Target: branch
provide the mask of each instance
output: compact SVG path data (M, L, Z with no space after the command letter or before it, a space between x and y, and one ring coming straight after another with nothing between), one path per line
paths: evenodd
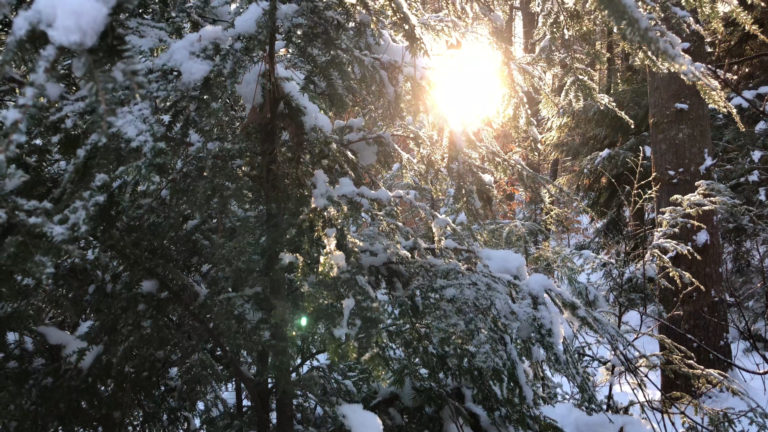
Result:
M711 65L717 67L724 67L731 66L743 63L760 58L764 57L768 57L768 52L759 53L741 58L734 60L728 60L725 62Z

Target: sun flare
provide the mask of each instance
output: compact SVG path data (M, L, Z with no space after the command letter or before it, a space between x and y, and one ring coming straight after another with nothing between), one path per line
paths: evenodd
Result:
M503 75L501 55L489 43L485 44L475 41L465 41L460 49L449 49L441 55L433 56L429 73L431 103L434 109L441 115L451 128L469 130L478 128L484 121L497 115L501 109L506 91Z

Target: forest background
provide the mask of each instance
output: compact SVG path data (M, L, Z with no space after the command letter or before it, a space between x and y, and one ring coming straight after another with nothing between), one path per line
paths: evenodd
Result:
M0 0L0 383L0 431L158 430L306 431L525 431L768 430L765 378L768 373L768 185L768 4L763 0L637 1L633 0L367 1ZM439 78L465 67L471 72L438 89Z

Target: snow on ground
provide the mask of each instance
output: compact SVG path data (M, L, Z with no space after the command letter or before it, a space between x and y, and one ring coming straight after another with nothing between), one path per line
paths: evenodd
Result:
M626 415L610 414L601 414L589 415L587 414L570 403L562 403L552 406L546 406L541 409L544 414L557 422L564 432L589 432L612 431L635 432L651 432L652 429L649 424L645 423L634 417Z

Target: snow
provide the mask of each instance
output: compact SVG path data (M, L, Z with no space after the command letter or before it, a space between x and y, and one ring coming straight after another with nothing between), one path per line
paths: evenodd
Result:
M755 150L751 152L751 156L752 160L756 163L759 163L760 158L766 153L760 150Z
M74 353L83 348L87 347L87 343L77 338L69 333L52 326L40 326L36 329L45 337L49 344L62 346L62 355L66 357Z
M69 333L52 326L37 326L37 331L43 335L49 344L62 346L62 356L73 362L76 360L75 354L89 346L86 342ZM99 345L92 347L86 351L82 359L77 364L82 370L87 371L95 359L103 351L103 346ZM78 331L83 325L82 323Z
M14 123L25 118L21 111L15 108L7 108L6 110L0 111L0 120L4 125L9 126Z
M478 251L478 255L483 263L488 267L490 271L498 275L506 276L510 276L520 281L527 279L526 264L524 257L514 251L508 250L482 249Z
M340 251L336 250L336 251L332 252L329 258L332 263L340 270L346 269L346 257L344 253Z
M302 120L307 131L311 131L315 128L325 133L331 133L332 129L332 124L330 120L320 109L317 105L312 102L306 94L301 89L305 77L299 72L287 69L282 64L278 64L276 68L276 74L283 90L293 101L297 105L301 108L304 114Z
M542 298L547 291L556 289L554 283L550 278L543 274L539 273L531 274L525 282L525 285L528 291Z
M195 84L199 82L208 75L213 66L213 62L198 57L199 54L210 46L215 43L223 44L227 42L228 38L222 27L218 26L209 25L196 32L190 33L181 39L172 43L167 51L157 60L161 64L165 64L179 69L182 74L182 83L187 84Z
M279 3L278 8L276 14L276 18L280 21L284 23L292 18L300 8L298 4L292 3Z
M375 163L377 159L377 155L378 147L374 144L369 144L364 141L360 141L362 142L357 142L350 145L349 148L354 151L360 165L365 166Z
M57 101L65 90L64 87L59 84L51 82L48 82L44 84L45 90L45 94L48 99L52 101Z
M312 193L312 207L323 208L329 205L328 198L332 195L332 191L329 186L329 177L321 170L316 170L312 179L314 186Z
M377 415L372 412L365 410L361 404L343 404L336 408L345 426L352 432L383 432L383 424Z
M696 233L697 234L693 237L697 247L702 247L704 244L709 243L710 238L708 233L706 229L703 229Z
M754 99L757 95L758 94L757 90L746 90L741 93L741 96L747 99Z
M264 66L263 62L259 62L241 77L240 83L235 86L236 92L242 99L247 111L251 109L252 106L261 104L263 100L262 97L262 89L260 85L260 79Z
M6 177L0 184L0 191L7 193L17 188L26 181L30 177L25 172L19 169L14 165L12 165L6 169L5 176ZM5 164L5 156L0 154L0 168Z
M450 218L443 216L437 216L433 221L433 225L437 228L444 228L450 225L452 223L451 222Z
M355 305L355 301L353 297L348 297L342 301L343 315L342 321L340 327L333 329L333 335L342 341L344 341L346 335L352 333L348 327L348 322L351 310Z
M707 150L705 148L705 160L703 164L699 167L700 174L704 174L709 167L715 164L716 161L712 159L709 155Z
M735 107L748 108L749 104L744 98L740 96L735 96L730 102L731 105Z
M444 247L448 249L455 249L460 247L460 245L453 240L451 239L446 239L443 244L443 248Z
M765 120L761 120L755 127L755 133L759 134L768 131L768 124Z
M109 14L115 0L35 0L31 7L19 13L13 22L12 37L17 38L24 37L28 31L37 28L46 32L50 41L56 45L76 50L90 48L98 42L99 37L109 20Z
M287 265L291 263L296 263L299 261L296 255L284 252L281 252L279 256L282 265Z
M140 285L140 289L142 293L149 294L155 294L157 291L159 286L159 282L155 279L150 279L148 280L144 280Z
M358 190L354 185L354 182L348 177L341 177L337 186L333 190L334 195L339 196L343 196L354 197Z
M611 153L611 149L604 149L598 156L595 161L595 165L597 166L598 165Z
M634 432L652 432L651 427L640 420L631 416L614 414L602 414L590 415L582 411L570 403L560 403L553 406L546 406L542 407L542 413L555 421L564 432L586 432L611 431Z
M269 3L262 1L250 4L248 8L234 20L234 27L232 34L236 35L256 33L258 22L266 9Z
M689 105L688 104L680 103L675 103L674 106L676 110L684 111L688 111L689 107Z
M418 80L425 76L426 68L426 63L423 58L412 56L406 44L400 44L394 41L389 32L381 30L381 36L382 42L377 48L377 53L385 59L402 67L402 72L407 76L413 77ZM381 77L388 81L386 76ZM404 2L399 2L399 4L404 4ZM392 96L393 92L388 92Z

